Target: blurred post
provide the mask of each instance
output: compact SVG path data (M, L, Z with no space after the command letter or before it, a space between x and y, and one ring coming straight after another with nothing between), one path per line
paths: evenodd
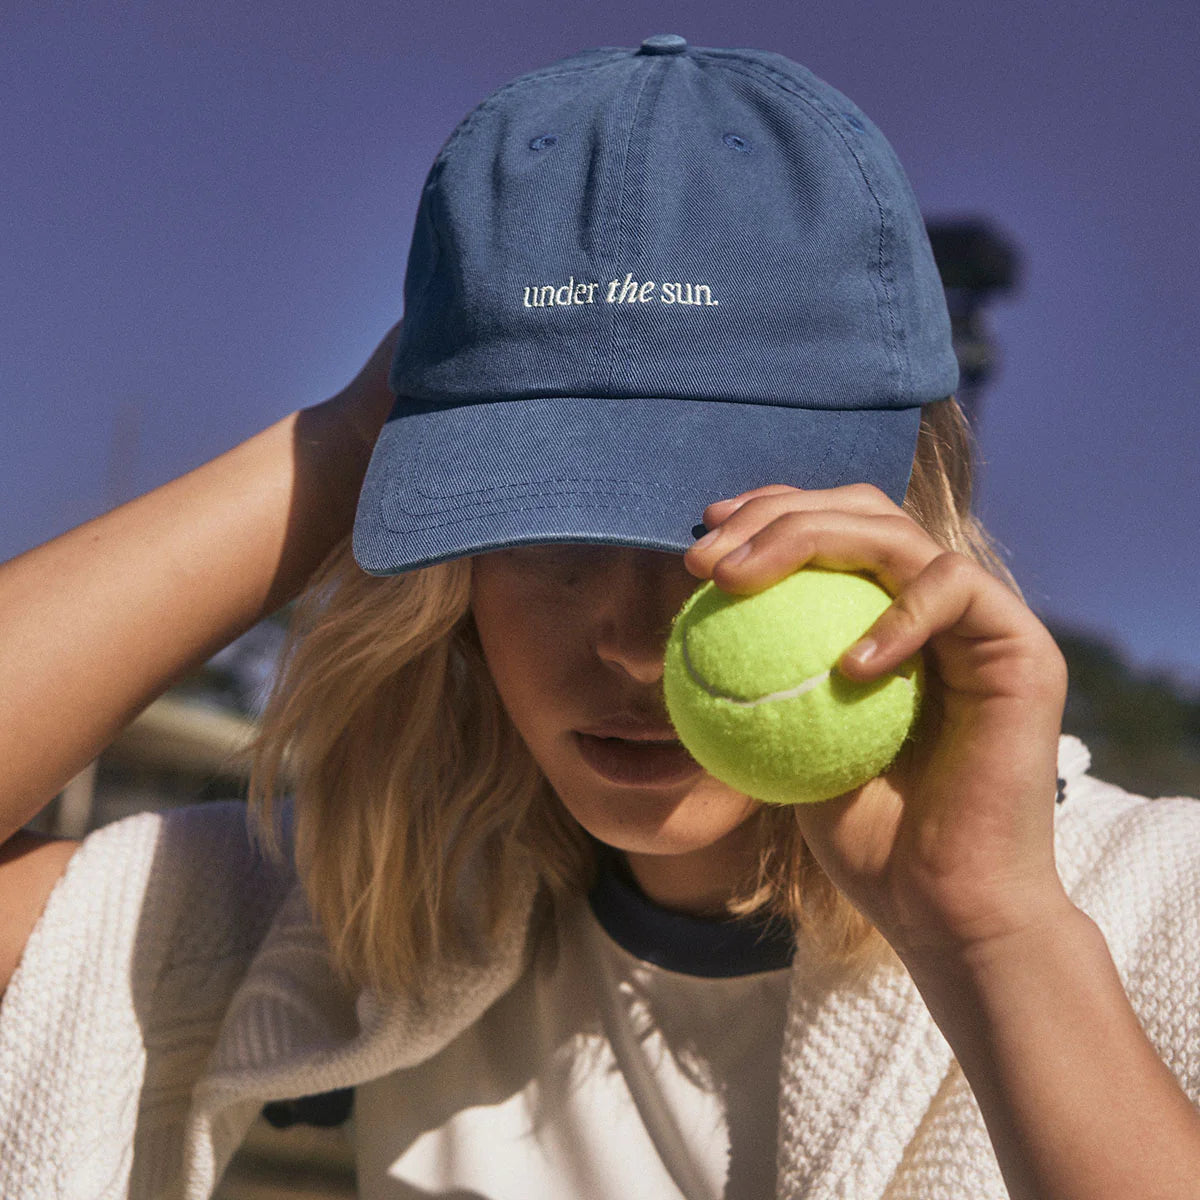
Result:
M1019 280L1020 256L1015 244L984 218L974 217L955 220L927 221L927 231L944 288L951 321L954 346L959 363L961 382L957 397L973 428L977 430L981 412L981 393L998 363L998 353L985 320L985 306L997 296L1011 292Z

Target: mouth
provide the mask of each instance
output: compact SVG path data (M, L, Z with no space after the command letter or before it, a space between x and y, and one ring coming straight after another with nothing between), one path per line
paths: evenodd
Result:
M606 736L574 730L573 736L581 756L591 769L607 781L621 786L659 788L676 786L700 774L702 770L676 737L661 738Z

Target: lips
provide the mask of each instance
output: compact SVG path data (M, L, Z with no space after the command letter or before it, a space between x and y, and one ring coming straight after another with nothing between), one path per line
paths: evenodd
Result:
M618 738L631 741L667 742L678 742L677 734L669 724L652 724L635 719L611 719L599 724L583 728L579 732L599 738Z
M581 756L590 768L608 782L624 786L647 787L669 787L678 785L702 772L700 767L676 738L673 730L641 726L635 729L625 726L632 731L622 735L611 732L575 731L574 737ZM598 728L613 730L616 726L611 723Z

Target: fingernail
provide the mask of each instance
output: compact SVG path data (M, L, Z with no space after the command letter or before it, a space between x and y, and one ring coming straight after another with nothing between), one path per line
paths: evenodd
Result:
M871 658L876 654L878 647L876 642L870 638L864 638L852 646L846 653L844 657L858 665L866 665Z
M744 543L732 551L722 559L723 564L727 566L735 565L746 559L750 554L752 548L749 543Z
M740 495L737 496L729 497L713 502L711 507L718 508L722 508L729 505L734 505L734 512L746 502L746 498Z
M692 549L702 549L712 544L720 533L718 528L707 533L693 544Z

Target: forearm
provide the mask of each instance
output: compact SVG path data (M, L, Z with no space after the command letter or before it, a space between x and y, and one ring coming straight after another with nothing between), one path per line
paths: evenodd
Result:
M193 471L0 566L0 841L26 822L140 710L171 683L292 596L347 529L370 446L348 434L325 405L287 417Z
M1180 1200L1194 1196L1200 1180L1200 1116L1146 1037L1128 1000L1100 929L1084 914L1072 906L1053 927L1008 939L1007 944L976 953L971 959L907 963L933 1015L951 1045L977 1098L1011 1196L1016 1200Z

